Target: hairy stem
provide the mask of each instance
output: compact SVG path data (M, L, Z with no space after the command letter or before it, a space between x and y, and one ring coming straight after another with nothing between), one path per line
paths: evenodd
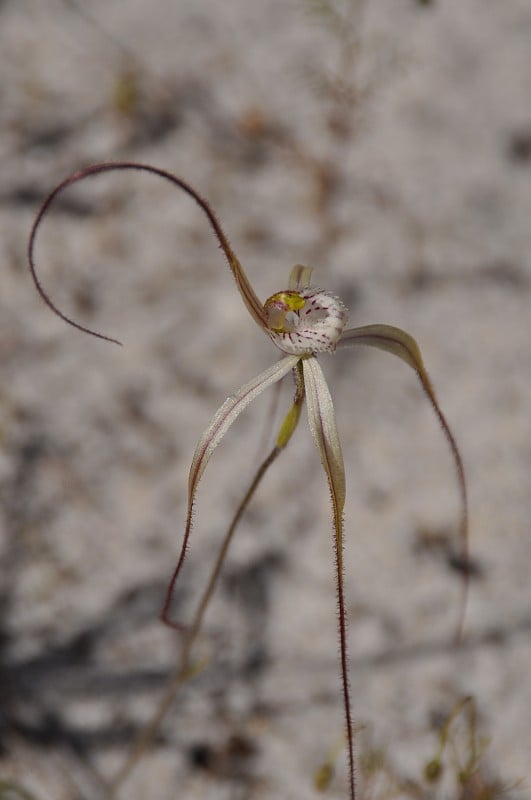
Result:
M316 357L307 357L302 361L307 397L308 418L311 431L320 454L322 463L328 480L333 511L334 545L336 565L336 584L338 608L338 628L340 656L340 665L348 756L349 782L349 800L355 800L355 775L354 740L348 668L347 616L345 601L343 556L344 536L343 512L345 501L345 473L332 399L322 371Z
M338 625L340 649L340 663L347 744L349 771L349 784L350 800L356 799L355 779L354 739L348 667L347 618L345 602L344 577L342 545L343 537L335 534L334 538L336 554L336 579L338 606ZM334 525L335 531L343 531L343 512L334 504Z

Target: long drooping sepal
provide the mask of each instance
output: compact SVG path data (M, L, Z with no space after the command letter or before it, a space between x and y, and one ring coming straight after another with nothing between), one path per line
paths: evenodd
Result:
M296 387L294 400L280 428L275 445L257 469L235 513L223 539L207 583L189 628L182 627L184 636L179 665L157 706L153 715L134 744L127 758L108 786L108 800L114 800L116 793L127 779L152 741L182 685L194 675L194 668L191 659L193 648L203 627L204 617L213 595L230 546L237 528L266 473L289 442L297 426L305 394L300 362L294 367Z
M341 675L344 703L349 764L350 792L350 800L354 800L355 796L353 730L348 672L347 622L344 591L343 548L343 516L346 490L344 465L332 399L320 365L315 357L311 356L302 360L304 380L307 402L309 425L328 479L333 509L336 561L336 573L338 604L338 615L341 667Z
M286 374L296 366L299 360L298 356L287 356L243 386L226 400L216 413L214 417L200 439L195 451L189 475L187 516L184 537L178 562L171 579L167 592L161 616L164 621L170 625L169 612L174 587L184 561L188 544L192 523L193 508L198 485L212 454L225 434L237 418L247 406L267 388L283 378Z
M415 340L408 333L397 327L381 324L374 324L344 331L338 344L338 348L357 345L365 345L372 346L397 356L414 369L431 404L440 423L451 450L454 461L461 501L461 510L459 530L463 576L463 594L456 633L456 641L459 641L462 635L469 583L468 498L463 461L455 438L441 409L425 367L420 350Z
M329 482L335 514L342 521L346 490L345 485L345 472L340 442L336 424L333 402L321 368L316 358L311 355L302 361L308 409L308 416L310 428L316 444L319 450L322 462ZM341 536L342 523L336 531L338 542Z
M43 287L36 270L34 256L36 237L42 221L54 200L67 187L86 178L111 171L123 171L128 170L148 172L168 181L189 195L204 212L226 257L238 288L249 312L257 324L265 330L267 326L265 312L229 242L217 218L208 202L189 184L174 174L150 165L132 162L112 162L93 165L77 171L58 184L43 202L31 229L28 246L28 260L31 274L39 294L56 315L72 326L86 333L117 344L122 344L118 340L97 332L78 323L63 312L57 307Z

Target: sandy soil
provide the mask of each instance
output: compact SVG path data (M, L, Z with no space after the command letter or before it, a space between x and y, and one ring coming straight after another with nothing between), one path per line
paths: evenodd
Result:
M321 359L336 405L348 476L346 579L350 617L351 686L358 737L360 785L367 797L460 797L450 752L440 788L422 781L423 766L437 752L437 730L462 697L473 695L478 713L474 731L486 747L471 798L481 781L512 787L510 795L529 796L531 733L531 490L531 361L529 356L531 261L531 4L525 0L368 0L364 3L118 0L5 0L0 5L1 238L0 357L1 736L0 796L55 800L103 798L105 779L115 773L178 661L179 638L157 621L160 604L182 540L188 467L199 435L225 397L276 359L273 347L248 317L204 218L189 199L150 175L103 175L62 195L39 234L37 255L41 278L56 302L77 320L124 341L123 349L97 341L63 325L40 301L27 274L25 250L30 224L45 194L70 171L100 160L133 159L176 171L211 201L261 299L284 288L293 263L313 264L316 281L344 298L352 325L386 321L415 335L463 454L469 483L474 573L463 646L451 648L461 581L455 564L458 497L447 446L412 373L384 353L350 351ZM330 510L324 476L305 422L265 481L234 544L197 653L205 668L182 690L153 745L121 793L124 798L315 798L314 774L341 737L343 721L338 674ZM230 516L263 449L271 401L264 397L245 413L216 453L200 489L190 557L175 599L176 614L189 618ZM464 712L451 734L462 761L470 755L470 725ZM342 753L326 797L346 798L346 767ZM279 403L289 403L289 384Z

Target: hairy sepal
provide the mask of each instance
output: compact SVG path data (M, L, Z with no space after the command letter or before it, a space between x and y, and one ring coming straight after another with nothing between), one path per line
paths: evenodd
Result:
M332 399L319 363L313 355L302 360L309 425L320 455L328 480L332 502L335 540L337 597L338 601L338 626L341 668L341 682L343 694L349 767L350 799L355 800L354 754L353 728L348 670L347 639L347 618L344 587L343 550L343 516L346 489L344 465Z
M411 367L415 371L440 423L450 448L454 462L459 488L461 503L459 534L461 545L461 557L463 565L463 597L455 637L457 643L461 640L469 584L468 501L463 461L455 438L441 409L422 359L421 351L414 338L400 328L383 324L373 324L344 331L338 344L338 348L357 345L366 345L375 347L398 357Z
M295 368L299 359L295 356L287 356L243 386L234 394L229 397L218 410L200 439L196 448L189 473L188 504L185 530L178 561L171 578L166 594L161 616L162 620L171 626L178 627L170 619L170 608L174 587L182 568L186 554L192 526L192 520L195 498L199 482L213 453L225 434L238 417L252 401L270 386L282 379L289 371ZM296 420L293 429L296 425Z
M321 368L316 358L312 356L302 360L307 402L309 426L320 454L322 463L328 478L335 514L338 518L342 516L345 500L345 473L342 452L336 424L333 402ZM341 539L341 530L336 530L337 539Z
M237 418L248 405L266 389L281 379L296 366L299 359L295 356L287 356L279 361L243 386L226 400L216 413L211 422L200 438L193 458L189 476L189 506L192 505L199 481L212 454L225 434Z

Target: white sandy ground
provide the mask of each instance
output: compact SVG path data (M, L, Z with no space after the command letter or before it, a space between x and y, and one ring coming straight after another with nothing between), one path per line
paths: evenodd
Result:
M40 800L100 797L96 772L109 776L119 767L128 746L105 735L148 717L178 656L178 640L157 621L158 608L181 541L188 467L198 435L226 396L277 358L274 350L247 316L205 220L189 199L148 175L103 176L70 193L48 218L36 248L42 279L58 303L81 320L124 341L121 350L68 329L38 300L25 267L25 247L30 223L44 194L73 169L101 159L135 159L173 170L194 184L214 205L261 298L283 288L292 263L313 264L316 281L344 297L351 309L351 325L382 321L404 327L416 337L464 456L470 491L472 552L481 576L473 580L463 648L451 649L460 585L444 551L457 523L457 494L447 447L411 372L385 354L356 350L321 359L335 399L348 475L346 574L350 620L351 689L361 751L379 747L398 778L420 780L423 766L436 750L436 725L469 693L476 698L479 734L490 739L481 768L527 798L531 793L531 421L531 5L528 0L370 0L351 30L309 10L309 3L241 0L95 0L77 5L61 0L5 0L0 5L0 257L0 458L3 662L1 684L2 780L14 779ZM198 649L208 666L184 691L163 727L167 745L153 748L124 789L124 799L314 798L313 775L342 732L329 500L306 420L265 483L242 527ZM262 447L269 402L263 399L244 416L215 455L200 489L193 540L178 599L189 616L223 531ZM346 798L346 772L342 757L326 797ZM457 797L452 782L426 796ZM380 774L373 797L390 796ZM211 752L207 770L192 764Z

